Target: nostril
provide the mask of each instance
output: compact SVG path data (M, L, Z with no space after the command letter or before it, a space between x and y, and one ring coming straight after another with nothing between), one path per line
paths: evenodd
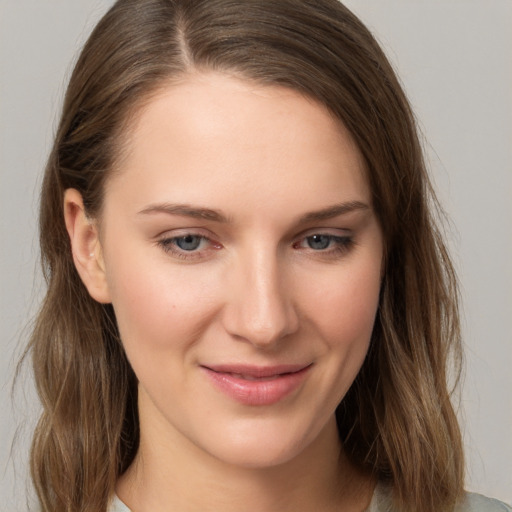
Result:
M256 346L262 347L266 347L274 345L284 338L295 332L298 328L298 321L297 316L291 308L283 307L277 308L264 312L260 310L258 314L252 314L246 309L248 304L243 305L239 303L239 307L233 308L226 317L225 323L227 331L235 338L239 340L244 340Z

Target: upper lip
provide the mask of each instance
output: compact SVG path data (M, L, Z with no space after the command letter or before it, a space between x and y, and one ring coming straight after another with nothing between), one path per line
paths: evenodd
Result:
M245 364L225 364L201 365L205 368L218 373L223 373L243 375L255 378L262 378L298 372L312 365L309 363L307 364L284 364L268 366L261 366Z

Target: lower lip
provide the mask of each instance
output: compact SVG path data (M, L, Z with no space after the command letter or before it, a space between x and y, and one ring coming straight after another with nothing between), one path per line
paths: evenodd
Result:
M217 372L205 367L201 367L211 380L216 388L234 400L245 405L258 406L275 404L283 399L297 389L304 380L308 371L311 366L308 366L296 372L282 374L270 379L248 380L241 378L229 373Z

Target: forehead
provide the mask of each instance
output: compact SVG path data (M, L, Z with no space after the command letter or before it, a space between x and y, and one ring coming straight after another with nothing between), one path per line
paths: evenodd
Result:
M167 196L185 195L188 201L207 203L215 198L233 201L232 193L250 190L277 197L294 192L304 199L317 197L323 201L338 202L342 196L369 196L363 159L349 132L340 121L334 118L324 106L288 88L260 85L221 74L193 74L176 84L163 88L146 102L134 118L129 128L128 143L118 171L107 185L107 196L129 182L136 186L125 199L138 204L148 200L169 200Z

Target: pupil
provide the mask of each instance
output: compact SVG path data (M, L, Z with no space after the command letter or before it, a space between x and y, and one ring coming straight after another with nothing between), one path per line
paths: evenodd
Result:
M201 241L201 237L193 235L187 235L187 236L176 238L176 245L181 249L185 251L193 251L199 247Z
M330 243L330 237L326 235L314 235L310 237L308 237L308 244L310 248L318 250L322 250L328 248L328 247Z

